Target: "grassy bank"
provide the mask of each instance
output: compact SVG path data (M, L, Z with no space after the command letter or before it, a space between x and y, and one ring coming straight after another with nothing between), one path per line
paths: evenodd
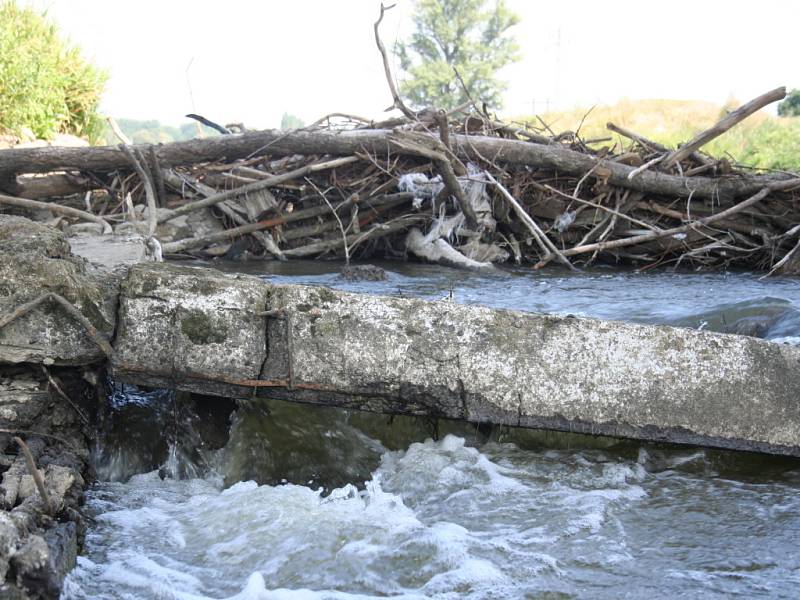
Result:
M8 0L0 0L0 133L20 134L27 128L38 138L50 139L57 133L67 133L93 140L100 138L104 123L96 110L108 75L82 56L79 49L73 46L59 32L56 26L43 15L32 9Z
M709 102L672 100L624 100L616 104L596 106L585 119L580 130L581 137L585 139L612 136L605 126L610 121L670 147L674 147L690 139L697 133L712 125L738 103L723 107ZM733 129L704 147L702 151L717 157L726 156L744 165L769 169L800 171L800 117L776 117L762 111L753 115ZM575 131L589 109L581 108L568 111L546 113L540 117L557 133L567 130ZM519 119L540 126L537 119L530 116ZM613 134L614 141L620 137Z

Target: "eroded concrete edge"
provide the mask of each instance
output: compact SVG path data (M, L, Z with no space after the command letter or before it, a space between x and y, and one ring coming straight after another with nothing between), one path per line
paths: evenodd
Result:
M114 374L122 381L232 397L261 396L380 412L436 416L482 422L793 455L800 455L800 349L749 338L689 330L586 319L565 318L420 300L357 295L309 286L274 286L253 278L165 265L134 266L124 284ZM168 305L200 307L212 332L218 321L235 330L235 338L196 344L183 333L184 326L159 308ZM215 291L204 299L181 299L191 281ZM262 309L286 310L292 319L258 316ZM162 343L145 356L137 349ZM234 320L229 313L241 312Z

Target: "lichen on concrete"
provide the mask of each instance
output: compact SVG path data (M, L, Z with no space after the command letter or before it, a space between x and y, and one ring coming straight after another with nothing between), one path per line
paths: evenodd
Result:
M119 375L130 380L247 397L255 393L269 397L395 413L424 414L500 424L568 430L794 454L800 454L800 411L796 390L800 388L800 350L746 337L589 319L540 315L440 302L350 294L317 287L268 284L246 279L247 294L258 301L242 301L242 279L226 280L218 273L200 270L174 271L175 267L137 267L123 286L123 321L117 343L122 361L129 364ZM238 310L239 321L224 320L230 334L224 341L208 343L220 316ZM284 309L290 318L253 319L259 301L271 309ZM148 343L169 349L163 357L144 349ZM264 360L259 378L269 384L256 385L258 360ZM200 280L209 293L195 298ZM249 336L247 330L260 336L266 325L267 338ZM265 355L259 349L262 341L269 347ZM136 322L124 315L135 310ZM245 362L243 352L258 359Z
M215 319L210 315L200 310L194 309L188 309L178 312L181 325L181 332L191 343L196 345L215 344L222 344L228 337L229 332L225 323Z
M125 370L127 365L134 365L136 369L158 373L174 373L177 378L194 375L210 379L219 378L256 379L259 375L266 351L266 329L264 317L259 316L267 305L269 287L256 278L238 275L226 275L214 270L165 265L142 264L132 268L122 284L119 314L120 331L115 346L114 369Z
M800 449L800 404L796 398L800 383L800 349L739 336L579 318L548 316L410 299L369 297L329 291L324 305L315 311L297 312L294 318L293 365L295 380L313 382L355 395L380 389L384 395L395 396L413 389L434 396L449 416L477 421L488 420L512 425L543 426L648 438L647 428L660 428L671 441L707 439L713 445L797 453ZM316 291L302 286L275 286L274 301L286 307L311 304L318 298Z

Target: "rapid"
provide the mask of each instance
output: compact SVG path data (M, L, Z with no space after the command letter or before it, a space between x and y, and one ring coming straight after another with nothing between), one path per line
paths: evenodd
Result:
M779 457L405 417L393 417L272 401L240 402L194 397L164 390L146 391L110 383L108 416L93 458L99 481L88 491L85 511L89 522L83 554L64 584L63 599L473 598L565 598L742 597L795 598L800 584L800 460ZM579 274L509 269L492 273L467 273L434 266L386 263L387 281L354 283L341 278L334 263L221 264L217 267L258 275L272 281L323 285L365 293L412 296L522 310L634 321L753 335L781 343L800 344L800 281L789 279L760 280L754 274L634 273L599 269Z

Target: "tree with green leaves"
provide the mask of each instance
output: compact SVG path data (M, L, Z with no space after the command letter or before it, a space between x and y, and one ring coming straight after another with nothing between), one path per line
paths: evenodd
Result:
M800 116L800 89L794 89L786 97L778 106L778 116Z
M286 130L303 128L305 125L304 121L298 117L292 114L285 112L282 117L281 121L280 130Z
M58 133L67 133L95 140L102 135L105 124L96 111L107 77L106 73L85 60L78 49L67 44L54 25L43 16L30 8L19 6L12 0L0 0L0 132L19 133L24 128L30 129L37 137L48 139Z
M406 78L401 83L401 94L417 108L429 107L448 110L469 100L464 85L475 102L483 102L494 108L500 107L502 93L508 85L497 77L498 70L519 59L518 45L509 31L519 21L519 17L508 9L503 0L488 3L484 0L417 0L413 17L415 30L407 41L399 44L399 59ZM459 82L454 70L458 72L464 83Z

